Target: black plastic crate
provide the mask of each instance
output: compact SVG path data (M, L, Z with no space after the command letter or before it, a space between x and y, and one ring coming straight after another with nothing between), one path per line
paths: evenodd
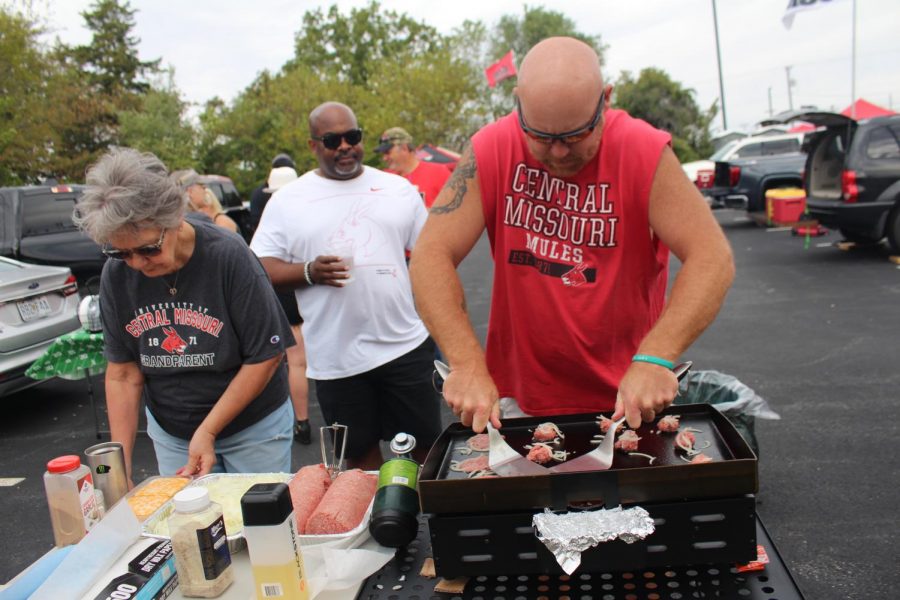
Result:
M656 531L644 540L628 544L620 540L603 543L584 551L578 572L619 571L652 567L722 563L746 563L756 558L755 498L752 494L736 497L642 505L655 521ZM436 571L444 578L466 575L563 574L553 554L537 538L532 526L533 511L512 513L481 514L428 515L428 524Z

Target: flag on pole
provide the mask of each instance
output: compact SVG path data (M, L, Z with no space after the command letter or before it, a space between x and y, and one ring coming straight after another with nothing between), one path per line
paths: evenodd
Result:
M799 12L807 10L814 9L834 4L840 0L789 0L787 7L782 19L784 25L786 29L790 29L793 23L794 16Z
M513 51L511 50L499 60L485 69L485 73L489 87L493 88L502 80L515 76L517 73L514 60Z

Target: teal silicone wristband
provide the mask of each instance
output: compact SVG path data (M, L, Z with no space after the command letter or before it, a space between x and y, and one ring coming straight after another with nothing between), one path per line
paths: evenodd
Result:
M661 366L669 369L673 369L675 365L673 362L656 356L643 354L637 354L632 357L632 362L645 362Z

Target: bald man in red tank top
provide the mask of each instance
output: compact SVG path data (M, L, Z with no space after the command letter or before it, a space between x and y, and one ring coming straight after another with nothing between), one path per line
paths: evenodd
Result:
M517 110L477 132L433 207L412 256L410 268L417 309L453 369L443 388L444 398L463 424L480 433L489 421L499 428L502 404L506 416L612 411L635 428L672 404L679 385L670 367L714 319L734 278L734 264L729 244L702 197L684 174L671 148L671 135L609 106L613 86L603 81L598 56L592 47L572 38L549 38L536 45L523 60L515 93ZM464 292L455 268L487 229L496 266L486 347L483 351L466 314ZM668 300L666 296L669 251L683 263Z

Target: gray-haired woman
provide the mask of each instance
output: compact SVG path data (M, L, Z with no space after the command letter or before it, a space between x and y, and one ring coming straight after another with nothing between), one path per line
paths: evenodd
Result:
M264 270L246 244L236 235L208 223L185 220L186 202L182 189L156 156L123 148L103 156L87 173L87 187L76 208L76 223L100 244L109 258L102 272L100 295L107 357L106 392L112 438L124 445L129 474L142 394L146 401L147 420L161 474L204 474L210 472L289 472L293 419L283 358L285 348L294 344L293 336Z

